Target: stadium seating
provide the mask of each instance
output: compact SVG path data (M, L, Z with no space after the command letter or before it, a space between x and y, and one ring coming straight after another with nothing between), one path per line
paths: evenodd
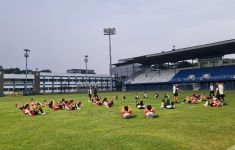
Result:
M170 81L174 82L175 81L189 81L193 80L194 81L211 80L223 80L230 79L234 78L235 72L235 65L232 65L228 66L221 66L217 67L199 68L192 69L180 70Z
M127 83L131 84L146 83L150 83L169 82L182 82L189 81L187 82L194 81L210 81L227 80L234 79L235 77L235 65L231 65L229 66L209 67L206 68L182 69L181 70L177 69L176 74L174 69L165 70L161 70L160 74L159 75L159 71L153 71L149 69L147 71L143 71L139 72L136 76L128 80Z
M171 79L172 79L175 74L175 70L173 69L169 69L171 70L161 70L159 75L159 71L154 71L148 70L145 72L143 72L137 76L133 79L128 80L127 82L132 84L141 83L150 83L163 82L167 82Z

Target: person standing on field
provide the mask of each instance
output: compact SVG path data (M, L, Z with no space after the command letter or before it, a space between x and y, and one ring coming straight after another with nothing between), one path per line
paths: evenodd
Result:
M94 88L94 96L95 98L98 94L97 88L95 86Z
M225 98L224 91L224 85L221 81L218 85L219 98L223 103L224 101L224 96Z
M173 91L174 103L178 103L178 99L179 91L181 91L178 87L178 85L176 84L174 85L173 86Z
M215 95L214 89L214 87L213 83L210 83L210 87L209 85L210 90L210 94L208 95L213 96Z
M93 88L89 87L88 92L88 97L89 101L91 101L92 93L92 89Z

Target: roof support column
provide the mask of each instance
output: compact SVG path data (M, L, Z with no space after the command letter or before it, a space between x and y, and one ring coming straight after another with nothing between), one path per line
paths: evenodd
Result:
M160 70L160 64L158 64L159 76L161 75Z
M136 73L135 72L134 61L132 63L133 70L132 74Z
M175 75L176 75L176 63L174 62Z
M214 74L214 68L215 66L214 57L212 58L213 66L213 76Z
M193 58L192 61L192 75L194 73L193 70L194 69L193 64Z
M147 66L145 66L145 67L146 79L147 77Z

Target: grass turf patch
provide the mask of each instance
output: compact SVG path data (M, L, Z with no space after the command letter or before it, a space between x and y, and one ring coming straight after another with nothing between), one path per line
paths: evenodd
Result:
M124 92L102 93L99 94L102 98L114 99L114 108L107 108L103 106L96 106L88 102L86 94L48 95L44 95L25 97L21 96L15 97L0 97L0 150L23 149L105 149L195 149L226 149L235 144L235 110L234 91L226 91L226 100L229 105L219 108L203 107L203 103L197 104L177 104L175 110L164 110L160 109L160 102L165 92L160 92L160 97L157 102L154 98L154 92L148 92L149 99L144 100L144 104L150 104L155 107L160 117L155 119L145 119L143 111L135 108L135 101L134 97L136 92ZM45 107L43 108L47 115L41 115L33 117L25 115L15 107L16 102L20 104L24 101L32 98L37 101L43 102L46 98L58 101L63 98L68 99L81 99L83 106L81 110L69 111L65 110L59 111L53 111ZM120 107L127 105L131 106L136 117L131 119L122 119L120 115ZM187 95L191 95L192 91L180 93L180 101ZM124 93L128 99L124 101L120 99ZM114 95L119 95L119 101L113 98ZM142 97L143 92L137 92Z

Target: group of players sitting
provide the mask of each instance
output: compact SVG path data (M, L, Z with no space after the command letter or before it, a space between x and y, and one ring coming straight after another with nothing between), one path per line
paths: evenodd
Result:
M207 96L202 94L200 95L199 93L195 93L190 96L186 96L182 103L186 103L195 104L202 102L200 101L206 101L205 105L203 106L219 107L224 105L224 98L221 98L217 96ZM61 101L57 102L55 102L51 100L46 100L44 101L45 105L46 106L53 110L76 110L81 109L82 104L80 100L79 99L76 103L72 100L68 100L62 99ZM16 107L20 110L25 114L31 115L34 116L34 115L47 114L43 111L42 107L44 106L39 102L35 102L32 98L29 102L25 103L23 103L23 105L16 104ZM156 110L150 105L145 106L143 100L139 100L139 96L137 95L135 96L136 102L136 108L140 109L144 109L144 116L147 118L155 118L159 116L156 114ZM97 95L90 99L92 103L99 106L103 105L106 107L112 107L114 106L114 102L105 98L102 101L101 98ZM169 95L165 94L161 103L161 108L164 109L174 109L175 107L174 102L170 102ZM129 118L133 117L132 110L129 106L124 106L121 110L121 114L123 118ZM145 91L143 99L147 99L148 98L146 93ZM155 97L157 100L159 96L160 95L155 93ZM127 98L124 95L124 98L122 97L123 100ZM118 99L117 95L114 99Z
M154 109L151 105L148 105L144 108L138 108L140 109L144 109L144 114L145 118L157 118L158 116L156 113L155 107ZM133 113L131 107L127 106L123 106L125 107L122 107L120 112L121 112L122 117L125 119L131 118L133 117Z
M147 118L155 118L160 116L156 113L155 107L154 109L151 105L149 105L145 106L143 100L140 100L139 96L137 95L135 96L136 102L136 108L140 109L144 109L144 116ZM164 109L173 109L175 108L174 103L169 100L169 95L165 94L163 99L162 101L161 108ZM126 119L129 118L133 117L132 110L129 106L125 106L121 108L121 113L122 117ZM143 99L147 99L148 98L146 93L145 91ZM155 93L155 98L158 99L159 95L158 93Z
M196 93L192 94L192 96L186 96L183 102L184 103L197 104L203 101L207 102L204 105L204 106L219 107L223 106L225 104L224 99L218 96L219 95L215 96L207 96L202 94L201 96L199 93Z
M68 100L62 99L61 101L57 102L55 102L51 100L45 100L44 102L46 107L47 105L50 109L55 110L76 110L81 109L81 104L82 104L80 100L79 99L76 103L72 100Z
M175 109L175 107L174 102L171 102L169 98L169 95L167 94L165 94L163 99L161 103L161 108L164 109Z
M219 107L224 106L226 104L223 99L219 98L221 97L212 96L208 96L206 100L206 104L205 102L204 106Z
M196 93L195 93L190 96L186 96L183 102L184 103L198 104L199 103L202 101L206 101L207 97L206 95L200 94L198 92Z
M145 106L143 100L140 100L139 96L137 95L135 96L136 102L136 108L140 109L144 109L144 114L145 118L155 118L159 117L158 113L157 115L156 112L155 108L154 108L150 105ZM133 117L133 115L132 110L130 106L125 106L121 108L121 111L120 111L123 118L126 119ZM148 98L146 93L145 91L144 96L143 98L146 99Z
M73 100L68 100L62 99L61 101L57 102L55 102L51 100L45 100L44 102L45 106L46 106L53 110L76 110L81 109L81 102L79 99L75 104ZM32 98L30 101L24 104L24 102L22 105L16 104L16 107L20 110L25 114L31 115L34 116L34 115L47 114L43 111L42 107L44 106L39 102L35 102Z
M105 98L102 100L101 101L101 97L99 97L98 95L96 96L95 97L91 99L91 102L96 105L100 106L104 105L106 107L113 107L114 106L114 102L111 100L107 100L109 99Z
M24 113L24 114L33 116L42 114L46 114L42 109L42 104L39 102L35 102L32 98L29 102L25 103L21 104L23 105L16 104L16 107Z

